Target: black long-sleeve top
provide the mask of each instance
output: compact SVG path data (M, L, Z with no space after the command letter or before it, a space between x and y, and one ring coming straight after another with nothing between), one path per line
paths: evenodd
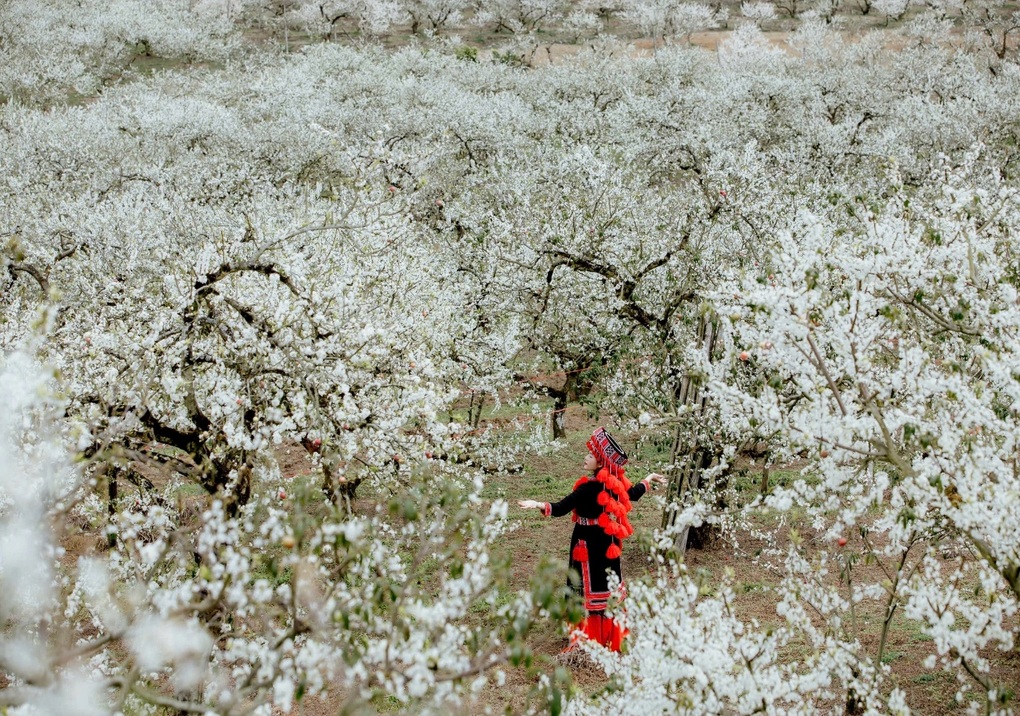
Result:
M603 506L597 502L598 494L606 488L602 483L594 479L589 479L561 500L554 503L545 503L543 512L546 516L557 517L563 516L575 510L579 518L596 519L603 513ZM649 489L648 479L633 485L627 491L629 499L633 502L639 500Z

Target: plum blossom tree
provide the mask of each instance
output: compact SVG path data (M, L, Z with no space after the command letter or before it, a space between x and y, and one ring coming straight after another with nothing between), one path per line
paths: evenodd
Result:
M662 41L673 38L682 38L688 42L693 33L726 25L727 11L704 4L674 0L641 0L628 5L625 17L645 34Z
M746 2L741 5L741 15L760 23L764 21L776 19L777 15L775 6L771 3L765 2Z
M564 17L561 27L568 41L574 44L579 44L582 40L597 37L602 31L604 23L597 9L591 10L582 8L572 10Z
M533 32L542 26L558 21L566 11L568 4L562 0L486 0L477 10L474 17L477 23L489 26L496 32L504 31L514 34Z
M795 553L784 557L790 626L824 653L813 683L847 693L848 709L904 710L904 694L890 680L883 659L893 616L904 612L939 645L931 658L959 676L992 709L1009 699L1008 690L989 676L986 649L1010 649L1016 637L1009 620L1016 610L1012 548L1016 540L1006 532L971 534L977 525L1015 524L1010 500L995 517L983 511L992 501L979 484L1008 490L1011 424L1002 424L985 450L972 441L1009 415L1011 379L992 382L1000 326L1011 325L1010 236L1016 215L1015 201L1000 178L1011 153L982 150L962 159L960 137L946 125L939 145L965 163L957 176L903 120L908 115L942 127L923 105L887 104L888 97L865 98L854 78L845 74L824 80L815 99L795 105L811 109L796 121L800 134L779 131L795 103L779 99L779 115L763 122L758 145L778 162L791 160L790 137L817 136L816 155L800 155L791 173L810 166L842 167L823 184L787 176L783 182L796 184L800 202L782 211L775 204L791 195L764 180L769 163L756 164L753 153L724 181L727 210L754 237L723 273L734 276L706 294L719 307L721 356L700 366L709 380L710 402L722 411L727 436L774 434L785 454L808 456L826 478L818 488L799 481L791 492L779 491L765 506L784 512L795 504L810 505L813 518L833 541L840 534L859 534L864 556L888 566L880 583L843 582L845 593L817 579L839 555L813 562ZM677 635L678 612L663 612L668 586L646 595L653 617L643 627L657 632L656 644L634 652L632 669L605 658L607 671L624 675L624 695L641 693L638 678L659 696L658 683L685 684L663 697L668 703L701 704L689 691L704 680L689 674L658 682L647 675L661 673L664 639ZM990 108L1006 99L1009 85L977 81L962 93L961 77L974 77L975 65L964 63L953 73L930 77L937 105L955 107L964 94ZM731 91L740 72L764 71L752 80L760 90L766 73L799 71L779 54L750 53L732 53L734 74L725 79ZM845 616L862 600L877 600L883 607L876 651L860 647L860 625ZM933 368L926 391L916 391L917 378L904 379L904 367L934 365L961 365L945 404L946 368ZM832 67L819 39L802 33L803 67ZM775 348L780 329L773 316L775 296L803 290L783 311L790 350ZM906 83L920 57L907 53L884 71ZM805 88L786 77L768 87L767 95L792 98ZM932 555L969 543L960 565L946 564ZM593 704L576 703L580 711L610 712L623 704L607 697ZM866 145L895 155L867 172ZM983 586L973 598L960 603L960 582L977 578ZM901 422L881 427L888 415L924 425L925 439ZM965 331L956 324L973 315L974 306L988 307L975 326ZM964 483L980 518L962 517ZM917 53L942 67L947 55L928 46ZM974 418L961 422L951 405L961 396ZM975 483L962 478L982 471L967 467L972 459L989 468ZM886 321L910 328L886 341ZM670 143L655 135L659 156L669 156ZM823 628L811 623L807 609L824 614ZM756 186L759 197L744 196L738 186ZM712 150L732 162L733 152L711 144ZM725 103L732 111L745 112L728 94ZM678 519L678 530L693 520L689 512ZM650 703L626 699L638 712ZM851 49L862 60L873 48ZM707 598L702 609L724 608ZM772 251L761 239L776 234ZM874 521L863 516L877 508L881 516ZM906 394L921 396L908 409ZM854 186L834 191L836 180ZM700 156L688 148L676 156ZM996 340L996 350L977 347ZM769 209L754 205L764 196ZM635 615L634 593L627 612Z
M637 714L659 711L686 713L753 712L816 713L822 701L838 699L841 684L858 668L852 642L836 638L814 627L803 605L812 601L803 584L784 592L776 610L782 618L779 624L766 629L755 621L745 622L738 617L731 585L723 583L716 594L707 597L702 583L682 571L664 569L653 582L645 582L631 591L627 613L628 623L632 624L632 647L622 658L600 650L590 650L594 661L605 671L613 687L597 697L580 696L569 703L568 714L622 713ZM895 689L886 697L873 688L869 704L876 712L907 713L901 692ZM781 658L795 640L812 644L813 658L804 665ZM833 619L835 610L846 606L845 601L828 607L823 601L817 603L825 615ZM644 655L656 653L654 661Z
M814 708L845 693L847 712L908 712L908 699L884 663L891 622L900 612L933 640L928 668L939 665L960 680L959 699L973 689L973 709L997 712L1012 700L1008 686L990 675L988 651L1014 649L1016 603L1015 500L1000 498L1015 491L1013 452L1015 388L1011 313L1016 305L1010 236L1020 215L1014 190L983 169L984 148L978 148L954 165L942 167L921 190L909 192L893 169L882 201L842 200L839 205L850 222L806 212L777 238L768 261L757 268L733 269L713 299L719 310L724 358L708 365L710 400L719 404L732 435L761 430L782 437L785 449L808 458L820 481L801 480L752 507L786 512L797 504L837 550L811 558L795 534L786 548L777 548L781 626L765 631L734 619L731 592L700 593L697 580L671 566L667 556L655 581L631 592L626 610L636 647L621 660L597 649L591 652L619 689L571 703L577 713L643 712L662 708L692 711ZM775 656L791 638L812 644L813 658L790 673ZM879 610L878 633L866 649L857 611L871 603ZM679 515L677 528L703 520L711 506L703 503ZM859 558L883 565L873 582L853 568ZM859 555L846 556L847 535L853 535ZM711 654L693 644L726 645ZM667 532L659 545L668 552L674 542ZM826 581L825 573L839 569L840 582ZM964 596L961 583L980 585Z
M410 20L411 32L416 33L426 30L432 33L438 33L449 27L460 23L464 13L470 6L469 0L402 0L401 9Z
M363 0L331 0L327 2L318 0L310 2L303 2L289 8L284 21L326 39L335 40L355 32L371 36L384 33L400 21L400 6L395 2L370 2Z
M440 289L443 268L431 260L430 245L414 240L404 197L384 176L359 176L355 162L339 170L355 185L316 190L326 197L313 199L297 187L281 192L243 194L251 175L240 150L210 178L188 151L161 160L180 169L157 178L147 162L167 135L182 147L201 145L206 152L239 147L239 133L257 150L263 138L246 130L243 117L208 105L169 102L162 120L130 109L117 120L130 131L115 138L103 132L75 147L53 147L55 162L64 168L87 158L110 157L130 179L83 174L75 191L65 184L65 218L52 223L29 218L35 194L25 193L8 206L21 225L10 241L15 297L26 302L18 324L26 326L34 306L52 285L66 293L56 337L86 348L71 361L53 356L75 380L78 404L89 422L113 408L119 421L141 420L134 430L159 432L163 439L211 459L206 484L213 493L255 466L250 461L280 439L320 441L327 465L350 462L377 473L397 455L448 452L444 438L430 448L422 445L438 412L455 395L446 379L432 381L459 357L445 337L458 325L456 300ZM293 133L297 153L277 155L277 171L307 178L336 177L304 132ZM363 404L364 390L389 394L383 402L431 416L417 433L402 433L411 415L386 417ZM124 254L122 230L160 238L161 244L146 257L168 261L174 267L151 269L135 255ZM80 284L32 279L54 271L48 264L62 252L86 273L101 264L103 269ZM208 181L230 189L214 203L179 218L177 197L207 197ZM407 275L423 275L411 265L420 262L431 278L394 294L388 276L400 266L402 254ZM151 224L131 223L129 207L137 201L147 202ZM48 167L39 166L30 181L40 192L52 180ZM398 375L381 372L380 353L392 349ZM122 108L149 103L154 98L144 94L127 99ZM187 130L172 118L177 111L191 112ZM364 384L343 354L365 367ZM23 138L40 128L24 123L14 135ZM328 148L333 134L322 128L314 132ZM264 140L279 149L281 134L269 132ZM257 308L263 299L273 306L269 316ZM107 319L120 325L118 333L106 333ZM278 221L278 214L307 218ZM256 335L268 342L254 350ZM378 442L385 433L398 440ZM303 375L292 385L287 375Z
M895 21L901 19L905 14L909 7L909 3L902 0L874 0L874 2L867 6L869 10L872 6L883 15L890 19Z
M49 103L66 99L72 93L88 96L123 74L135 56L148 55L191 61L222 61L238 51L239 44L234 25L222 14L183 0L162 0L142 3L135 0L116 0L112 2L81 1L72 9L59 3L12 0L0 6L0 33L4 38L0 51L0 98Z
M979 48L979 52L990 53L991 57L989 67L991 71L998 72L1002 63L1016 65L1020 59L1017 40L1020 35L1020 13L998 2L970 2L961 5L961 20L973 42Z
M479 517L476 497L461 498L433 482L424 493L410 492L391 505L392 517L331 517L282 506L273 496L247 508L241 519L230 518L219 501L213 502L195 526L185 527L174 512L152 503L119 515L120 545L111 552L83 557L69 566L60 545L70 513L86 507L79 468L71 465L49 428L59 419L61 400L49 396L54 381L22 353L7 358L1 378L12 409L3 415L3 501L0 564L19 589L4 591L0 607L4 620L2 668L11 682L0 697L4 706L98 714L148 706L223 713L270 713L319 694L341 690L346 708L356 708L380 692L416 709L449 707L480 685L479 676L504 663L525 658L524 636L538 609L558 608L545 587L493 612L505 626L485 636L475 624L456 625L476 603L497 599L496 572L487 559L489 549L506 527L504 502ZM425 559L453 560L434 594L422 591L412 576ZM385 546L394 541L410 552L406 559ZM200 568L188 568L196 555Z

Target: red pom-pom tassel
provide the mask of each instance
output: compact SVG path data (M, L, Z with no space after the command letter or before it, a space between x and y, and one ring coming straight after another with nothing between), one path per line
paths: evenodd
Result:
M599 505L604 506L609 502L610 498L607 492L604 491L599 493L597 497L597 501Z
M619 546L613 543L607 550L606 554L607 558L611 559L615 559L619 558L621 554L621 550Z
M610 522L608 515L605 512L598 517L598 522L599 526L605 529L609 526Z
M573 550L572 555L575 562L587 562L589 557L587 549L585 545L578 543Z

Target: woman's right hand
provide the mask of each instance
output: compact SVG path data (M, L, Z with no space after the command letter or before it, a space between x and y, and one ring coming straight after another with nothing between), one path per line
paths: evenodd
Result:
M533 500L527 499L523 499L517 501L518 506L525 509L540 509L544 507L544 503Z

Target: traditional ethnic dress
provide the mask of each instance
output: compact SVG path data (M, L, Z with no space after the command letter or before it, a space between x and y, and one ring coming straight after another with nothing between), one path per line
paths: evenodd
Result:
M589 449L602 466L593 476L584 475L575 483L573 491L560 502L544 504L543 515L554 517L562 516L572 512L575 524L570 546L570 568L580 576L580 584L568 582L569 586L583 596L587 617L576 629L609 649L619 651L625 631L618 622L604 615L610 595L608 572L613 571L620 583L619 598L624 597L620 560L622 540L634 532L627 518L632 503L648 492L649 484L647 480L634 486L628 481L622 469L628 457L603 428L599 428L588 442Z

